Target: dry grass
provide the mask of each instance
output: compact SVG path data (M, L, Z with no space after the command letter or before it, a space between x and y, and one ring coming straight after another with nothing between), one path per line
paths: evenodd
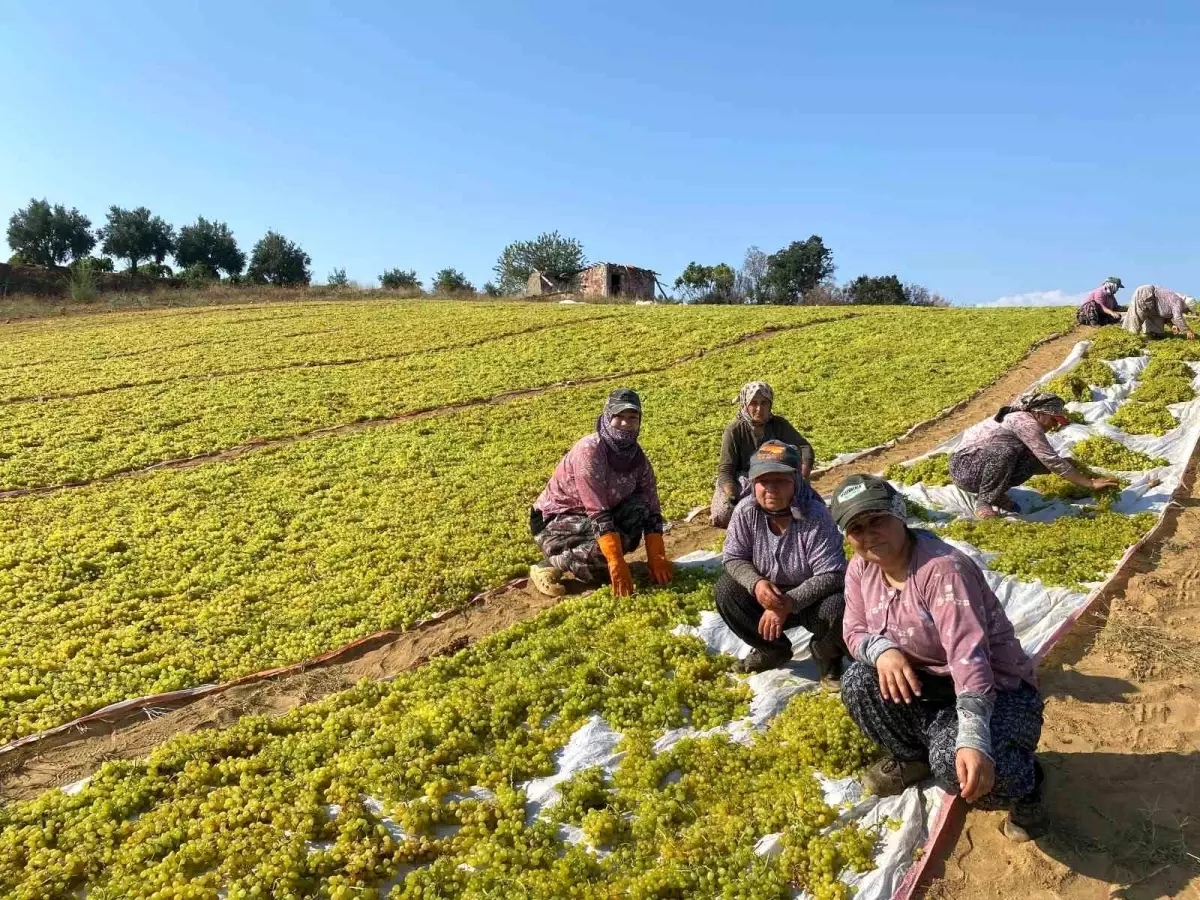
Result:
M1175 630L1155 623L1145 616L1123 609L1112 609L1107 621L1101 628L1097 646L1106 653L1123 655L1130 661L1135 675L1141 678L1157 673L1194 672L1200 669L1200 644Z
M96 314L116 311L235 305L275 304L320 301L361 302L419 298L431 300L463 300L484 301L492 298L476 294L434 295L415 290L386 290L374 288L336 288L323 285L300 288L215 284L207 287L174 289L164 288L149 293L114 292L100 294L94 302L77 302L66 296L44 296L24 294L11 294L0 298L0 324L20 320ZM496 298L510 300L521 298Z

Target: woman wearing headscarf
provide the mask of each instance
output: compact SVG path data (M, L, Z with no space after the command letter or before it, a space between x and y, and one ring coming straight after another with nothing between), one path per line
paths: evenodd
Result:
M1076 318L1080 325L1097 326L1120 323L1123 311L1116 302L1116 294L1124 285L1118 277L1109 277L1101 286L1089 293L1086 299L1077 309Z
M751 493L736 505L722 549L724 572L715 585L716 608L728 627L754 649L737 667L744 672L758 672L782 666L793 658L793 645L783 630L801 626L813 634L810 650L822 681L836 681L841 676L841 662L845 649L842 639L843 584L846 562L841 538L823 501L799 474L800 458L797 448L779 441L767 441L754 453L749 466Z
M1168 321L1176 334L1185 334L1188 340L1196 340L1196 335L1184 318L1195 299L1163 287L1154 285L1144 285L1137 288L1132 296L1129 308L1122 319L1122 328L1133 334L1143 334L1153 339L1165 337Z
M995 518L1001 512L1016 512L1017 506L1006 494L1009 489L1025 482L1035 475L1052 472L1077 485L1093 491L1120 486L1116 479L1090 476L1077 469L1071 460L1058 454L1047 440L1047 431L1057 429L1068 423L1064 400L1050 392L1038 392L1020 398L1011 406L1002 407L994 417L969 428L964 434L961 445L950 457L949 472L954 483L965 491L975 494L975 515L981 519Z
M889 755L867 771L864 781L877 796L895 795L932 774L939 784L979 808L1010 810L1004 831L1015 841L1031 840L1045 826L1041 802L1043 774L1035 756L1042 726L1043 705L1032 662L1020 644L1003 608L974 561L930 532L906 527L903 497L879 476L853 475L834 491L831 513L855 552L845 577L844 639L854 662L842 676L842 698L853 721Z
M534 540L546 559L530 569L530 581L539 591L556 596L566 593L560 579L565 575L584 583L611 582L614 595L628 596L634 587L625 555L638 547L644 534L651 580L662 585L672 580L672 567L665 555L662 516L653 468L638 442L641 423L641 400L635 391L621 387L610 394L593 433L579 439L558 464L550 480L531 509L530 524Z
M745 384L737 397L738 413L734 421L727 426L723 435L716 485L711 507L711 524L721 528L727 527L734 509L738 502L750 492L749 465L754 452L767 441L775 440L795 446L800 454L800 474L803 479L809 478L814 460L814 454L811 446L784 417L773 414L773 390L766 382L756 381Z

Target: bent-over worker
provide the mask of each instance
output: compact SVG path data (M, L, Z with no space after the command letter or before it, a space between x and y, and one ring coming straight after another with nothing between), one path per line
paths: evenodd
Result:
M767 383L758 381L745 384L737 397L738 415L726 428L723 435L715 490L711 506L711 521L715 527L726 528L737 503L750 492L749 466L751 458L757 449L767 441L781 441L798 448L800 455L799 473L803 479L808 479L814 462L814 454L811 446L784 417L773 414L773 390Z
M864 782L879 796L895 795L932 774L938 783L980 809L1010 809L1004 831L1017 842L1031 839L1045 826L1042 805L1043 772L1035 757L1043 720L1043 700L1037 687L1033 663L1020 644L1003 608L974 561L930 532L906 527L903 498L881 477L854 474L841 483L833 495L832 515L855 551L846 574L844 636L853 660L842 678L842 698L853 721L890 755L868 770Z
M792 644L783 630L802 626L813 634L810 649L822 680L836 681L841 675L841 661L845 648L842 639L843 584L846 563L841 537L823 501L800 475L801 456L797 448L779 441L767 441L752 457L748 470L752 493L739 503L733 513L723 547L723 573L715 586L716 606L725 624L754 650L737 668L746 673L781 667L793 658Z
M1129 308L1122 321L1122 327L1132 334L1144 334L1152 338L1165 337L1167 321L1171 322L1177 333L1186 334L1188 340L1195 340L1196 335L1184 318L1191 300L1186 296L1159 286L1144 285L1137 288L1132 296Z
M949 459L949 472L954 484L975 496L975 515L981 519L995 518L1000 512L1016 512L1018 506L1006 495L1009 489L1025 482L1035 475L1051 472L1059 475L1073 484L1092 490L1119 487L1119 482L1113 478L1089 476L1080 471L1071 461L1056 452L1047 439L1046 431L1059 429L1068 422L1064 400L1050 392L1039 392L1019 398L1012 406L1002 407L994 417L971 427L964 433L962 443Z
M641 402L637 393L627 387L612 391L596 424L596 431L579 439L558 464L550 480L531 508L530 525L534 540L546 559L530 569L530 580L539 591L556 596L566 593L560 579L565 574L583 583L611 582L614 595L628 596L634 584L624 555L636 549L645 535L649 572L653 581L662 585L672 580L672 564L666 559L663 537L664 524L652 466L638 442L641 423Z
M1123 311L1116 302L1116 294L1124 285L1119 277L1110 277L1100 286L1091 292L1077 309L1076 318L1080 325L1097 326L1118 323L1122 320Z

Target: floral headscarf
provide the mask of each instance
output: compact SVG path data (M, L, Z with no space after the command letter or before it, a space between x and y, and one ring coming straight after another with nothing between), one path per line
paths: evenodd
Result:
M749 415L747 411L747 407L751 401L760 395L773 404L773 391L768 383L760 381L755 381L744 384L735 402L739 408L739 417L744 419L751 424Z
M1002 407L995 416L995 421L1002 421L1007 414L1014 412L1044 413L1052 416L1064 423L1068 420L1065 401L1053 392L1039 391L1019 397L1011 406Z

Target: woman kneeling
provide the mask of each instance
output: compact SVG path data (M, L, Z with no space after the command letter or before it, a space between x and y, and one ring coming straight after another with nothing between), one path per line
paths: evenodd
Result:
M781 441L796 447L799 452L799 473L803 479L808 480L814 461L814 452L811 446L784 417L774 413L774 397L772 388L766 382L756 381L743 386L736 401L738 415L725 429L722 440L716 484L711 505L711 521L715 527L726 528L739 501L750 493L748 470L751 458L758 448L768 441Z
M1018 641L1005 611L972 560L929 532L907 528L902 497L882 478L857 474L846 479L833 494L832 515L856 552L846 572L844 637L854 662L843 677L842 696L849 713L862 730L890 755L869 770L865 782L878 796L894 795L931 774L942 786L980 808L1010 810L1005 832L1017 841L1034 838L1044 825L1041 803L1043 774L1035 756L1042 726L1043 700L1037 687L1033 664Z
M840 535L825 504L798 472L801 458L796 447L772 440L761 446L751 459L749 470L752 492L734 510L723 548L724 571L715 588L717 609L728 627L754 649L738 666L742 672L758 672L784 665L793 658L792 644L783 630L801 625L813 634L810 648L823 681L839 679L844 648L842 637L843 588L846 563Z
M624 387L612 392L596 424L596 432L580 439L560 461L549 482L531 509L530 526L534 541L545 556L544 563L531 567L530 580L540 592L556 596L566 593L560 579L565 575L584 583L611 582L615 596L631 595L634 584L624 555L636 549L645 535L649 570L652 580L660 584L670 583L673 569L665 554L662 517L653 468L638 442L641 423L641 401L636 392Z
M993 418L973 426L965 432L960 447L949 459L949 472L954 484L975 496L975 515L981 519L995 518L999 511L1016 512L1017 506L1007 495L1008 490L1025 482L1035 475L1052 472L1079 486L1094 490L1120 486L1116 479L1104 477L1093 478L1077 469L1070 459L1064 458L1053 449L1046 436L1047 431L1059 429L1068 422L1064 400L1052 393L1042 392L1020 398L1011 406L1002 407Z

